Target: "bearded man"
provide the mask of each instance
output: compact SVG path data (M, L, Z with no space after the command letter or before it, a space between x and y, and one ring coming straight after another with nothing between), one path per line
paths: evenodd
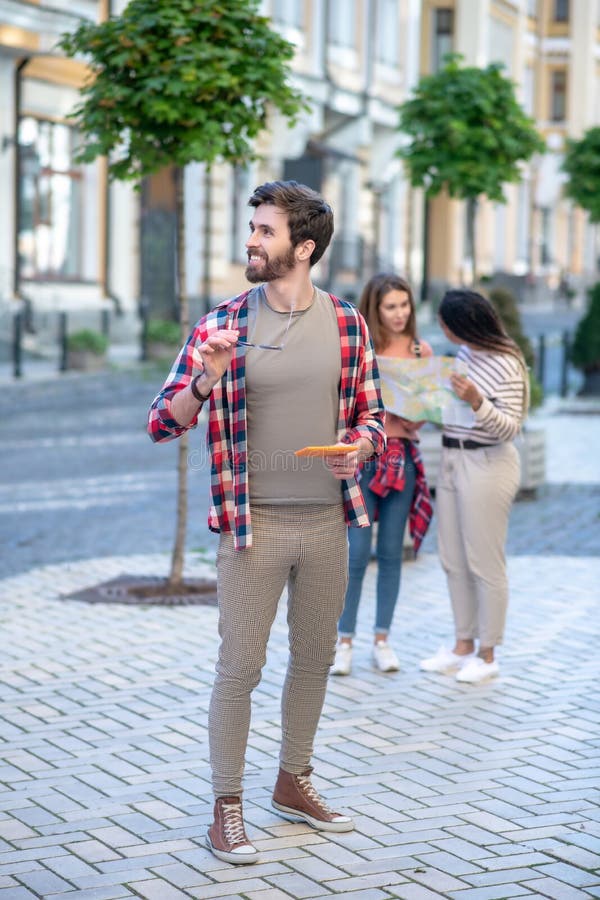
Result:
M333 211L318 193L294 181L264 183L252 193L246 277L255 287L218 305L196 324L150 410L148 430L153 441L172 440L197 424L200 408L209 402L208 433L212 478L209 529L220 532L217 566L220 646L208 717L210 756L215 803L214 819L205 839L213 855L234 865L258 862L259 852L246 835L242 805L242 784L251 715L251 693L260 681L270 631L285 584L288 594L289 662L282 693L282 735L278 773L271 804L283 816L331 833L352 830L352 819L330 809L311 781L313 744L324 701L329 670L335 655L337 628L347 585L347 527L370 524L355 475L359 462L385 449L384 415L373 348L365 321L352 304L320 290L311 281L311 268L323 255L333 235ZM296 457L295 451L309 445L328 445L334 449L327 457Z

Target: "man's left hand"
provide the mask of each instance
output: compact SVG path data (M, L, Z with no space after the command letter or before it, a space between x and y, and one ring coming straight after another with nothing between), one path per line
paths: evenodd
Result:
M342 452L324 457L325 464L335 478L339 480L343 480L354 476L358 467L360 461L370 457L373 453L373 446L369 440L362 438L353 445L356 449L350 452ZM341 447L347 447L347 444L340 444Z

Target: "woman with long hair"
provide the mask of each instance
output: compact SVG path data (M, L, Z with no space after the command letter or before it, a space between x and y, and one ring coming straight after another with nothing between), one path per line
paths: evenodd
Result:
M447 339L461 346L456 357L467 365L467 374L452 375L452 387L458 397L470 404L474 414L473 427L444 426L442 437L442 459L436 487L436 503L440 560L446 574L454 621L455 641L452 649L441 647L435 655L421 661L420 668L425 671L453 674L459 682L475 684L498 675L499 669L494 650L503 640L508 602L508 586L505 551L509 514L520 483L520 458L513 441L521 429L529 404L529 384L526 363L518 346L507 334L495 309L485 297L471 290L450 290L444 295L438 311L439 323Z
M331 673L335 675L349 675L352 662L352 645L365 570L371 557L372 524L377 518L377 590L374 629L373 662L380 671L387 672L399 670L399 659L387 640L399 592L404 534L409 515L415 552L422 541L431 517L430 497L417 444L418 428L424 423L416 423L386 412L387 451L378 458L363 464L360 483L371 525L358 529L349 529L349 580L343 612L338 623L339 640ZM408 281L393 274L378 274L365 285L358 307L368 323L377 356L410 359L432 355L431 346L417 338L414 297Z

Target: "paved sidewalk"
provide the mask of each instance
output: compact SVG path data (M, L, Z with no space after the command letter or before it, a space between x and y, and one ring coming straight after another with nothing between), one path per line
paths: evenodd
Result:
M207 762L206 714L217 646L215 608L89 605L66 598L71 593L124 573L163 574L169 565L166 554L106 556L20 570L0 582L0 900L64 897L91 900L207 898L246 898L250 900L306 900L331 896L356 900L497 900L516 897L575 898L600 897L600 736L598 587L600 580L597 447L600 415L581 415L572 407L547 409L549 498L517 506L509 560L512 594L499 680L473 688L450 678L419 673L418 661L450 636L450 618L443 574L433 551L406 565L393 634L403 671L385 676L371 668L369 638L373 609L374 569L370 568L360 613L353 676L331 679L315 750L316 784L337 808L353 813L357 828L353 833L326 836L279 818L269 805L278 762L280 692L286 663L285 602L275 622L263 679L255 694L245 793L249 831L266 859L260 866L233 867L215 860L202 843L213 811ZM577 532L578 508L569 508L565 496L586 504L585 527ZM37 434L32 397L24 434ZM195 561L188 574L205 574L210 564ZM45 464L55 473L56 458L46 449ZM73 456L73 482L82 475ZM117 520L120 506L106 510Z
M354 833L326 837L281 819L270 809L270 793L276 776L279 729L279 699L286 659L284 609L277 618L262 684L256 691L246 787L246 807L250 833L266 858L260 866L235 868L214 859L202 845L211 812L205 721L216 648L216 610L208 607L150 608L83 604L60 596L123 572L165 572L164 556L115 558L45 568L3 581L0 596L3 648L0 668L2 756L0 806L0 898L62 897L83 898L250 898L256 900L337 896L366 900L383 898L481 900L506 897L600 898L600 724L597 593L600 559L519 557L509 561L513 594L500 680L475 688L417 671L418 659L448 636L449 622L444 582L436 557L427 555L406 567L396 630L403 663L402 673L384 676L371 669L367 634L371 616L372 578L363 608L353 676L331 680L315 753L316 781L336 807L353 813L357 827Z

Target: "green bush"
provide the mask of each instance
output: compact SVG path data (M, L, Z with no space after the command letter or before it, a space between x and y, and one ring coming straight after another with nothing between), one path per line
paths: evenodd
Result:
M67 348L71 351L86 351L99 356L105 354L108 348L109 344L108 338L100 332L95 331L91 329L82 329L67 336Z
M509 336L514 340L521 350L529 370L530 392L530 409L535 409L543 403L543 388L534 373L535 355L531 342L522 329L521 317L516 298L512 292L506 288L497 287L490 290L488 296L498 313Z
M171 320L155 319L150 319L147 324L146 338L148 342L170 344L178 347L182 342L180 328L179 324Z
M542 405L544 397L543 388L539 381L531 369L529 369L529 376L530 398L529 406L530 410L534 410Z
M523 354L528 366L533 367L535 360L535 354L531 342L522 329L521 317L516 298L508 288L496 287L489 290L489 298L499 315L509 336L517 343Z
M588 294L589 301L587 311L578 324L571 349L571 360L576 367L587 373L600 372L600 282L598 282L589 289Z

